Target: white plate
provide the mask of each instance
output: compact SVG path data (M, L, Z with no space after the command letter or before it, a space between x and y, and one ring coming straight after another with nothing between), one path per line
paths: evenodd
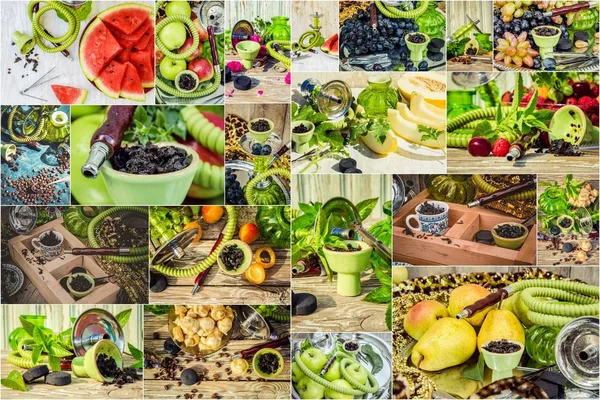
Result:
M409 142L405 140L400 137L396 136L398 144L398 148L406 151L410 153L423 156L436 157L444 157L445 155L442 149L435 149L428 147Z

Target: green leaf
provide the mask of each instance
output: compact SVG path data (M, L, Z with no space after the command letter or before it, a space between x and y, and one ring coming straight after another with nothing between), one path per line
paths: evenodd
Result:
M31 361L34 363L32 364L37 364L40 356L43 350L41 345L34 345L33 348L32 352Z
M348 245L340 238L336 236L330 235L329 235L325 237L324 241L324 245L329 248L342 249L348 249Z
M316 216L318 210L313 206L309 204L305 203L298 203L298 206L301 211L306 215L311 215Z
M308 350L308 349L312 348L312 345L309 339L307 337L301 344L301 350L304 351Z
M159 107L157 111L156 110L155 124L156 126L161 128L165 126L166 120L166 118L163 112Z
M299 107L299 106L296 102L292 102L291 108L292 106L292 112L293 120L295 120L295 117L298 111Z
M147 136L142 136L140 137L139 138L139 142L142 146L146 146L146 145L149 141L149 137Z
M432 127L428 127L424 125L418 125L418 129L419 133L422 133L421 140L423 141L430 140L434 140L436 141L440 138L438 137L446 132L443 130L436 129Z
M391 287L392 280L391 273L391 269L386 269L385 271L378 268L374 270L376 276L382 285L382 286L386 286Z
M144 358L143 352L138 349L130 343L128 343L128 348L131 354L138 363L134 365L141 364L140 367L134 366L136 368L141 368L141 365L143 365L143 356Z
M502 114L502 104L500 101L497 106L496 115L496 125L498 125L502 122L503 118Z
M72 353L72 352L65 348L63 345L56 341L53 341L49 346L48 353L53 356L60 357L67 357L73 354Z
M554 112L550 110L544 109L540 110L536 110L532 115L538 120L545 123L549 123L554 115Z
M370 344L363 344L361 347L361 353L365 354L370 361L370 363L373 367L371 373L371 374L375 374L379 372L383 367L383 361L381 357L375 352Z
M49 355L48 356L48 362L51 370L54 371L61 371L61 368L60 357Z
M144 106L137 106L133 116L133 120L135 123L136 127L138 127L138 123L140 124L139 126L142 126L146 124L148 115Z
M34 329L36 328L36 325L28 321L21 316L19 316L19 319L22 325L22 326L29 335L29 336L33 337L34 333Z
M535 110L537 105L538 93L538 89L536 88L524 112L525 115L528 115L532 114Z
M391 286L382 286L367 294L363 301L374 303L389 303L391 300Z
M122 329L123 328L124 328L130 318L132 311L132 309L128 309L118 313L115 317Z
M43 350L48 351L47 344L47 340L45 335L43 331L37 326L35 326L32 336L36 344L38 344L42 346Z
M475 127L473 134L473 137L484 137L488 132L492 130L492 127L489 121L485 120L481 122Z
M11 389L27 392L30 389L28 389L20 372L15 369L8 374L7 378L0 380L1 385Z
M515 87L514 95L513 98L513 102L511 106L511 111L516 112L519 107L520 104L524 95L523 84L523 78L521 74L522 73L517 73L517 81Z
M295 218L292 222L292 229L295 231L299 229L304 229L309 228L314 226L314 221L315 223L316 216L307 214L305 214Z
M388 305L386 312L386 317L385 317L388 330L392 331L392 305L391 301Z
M380 144L384 143L388 135L391 128L389 122L385 119L374 119L370 125L369 130L371 134Z
M477 363L468 366L464 368L462 372L462 376L468 379L476 381L483 383L484 379L484 372L485 362L482 354L480 353Z
M366 220L373 211L375 208L379 200L379 198L371 198L362 201L357 204L356 208L362 221Z

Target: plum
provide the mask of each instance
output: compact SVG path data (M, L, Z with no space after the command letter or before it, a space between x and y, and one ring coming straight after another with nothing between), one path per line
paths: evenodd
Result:
M478 157L485 157L489 155L492 149L492 145L488 139L480 137L475 137L470 140L467 148L469 153L473 156Z

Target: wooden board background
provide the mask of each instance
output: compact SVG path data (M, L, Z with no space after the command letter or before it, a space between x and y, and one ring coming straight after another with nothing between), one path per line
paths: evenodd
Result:
M446 21L448 34L451 34L468 23L467 14L473 19L479 19L481 20L478 26L482 32L486 32L492 33L493 25L492 2L485 0L480 0L476 1L470 0L464 1L450 1L446 2L446 8L447 16Z
M311 15L317 12L324 15L320 20L322 25L321 32L322 36L326 39L338 32L338 1L334 0L305 0L303 1L292 1L291 9L292 17L292 36L293 40L297 40L304 32L311 29L312 19Z
M271 1L255 0L237 0L235 1L225 1L225 16L226 18L225 29L231 29L238 21L243 19L248 20L251 22L257 17L259 17L266 21L275 16L284 16L291 17L290 0L275 0Z

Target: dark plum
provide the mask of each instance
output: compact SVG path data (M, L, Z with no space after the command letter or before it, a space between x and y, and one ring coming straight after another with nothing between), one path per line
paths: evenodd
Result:
M489 155L492 149L492 146L489 140L481 137L476 137L471 139L468 145L468 151L472 156L479 157L485 157Z

